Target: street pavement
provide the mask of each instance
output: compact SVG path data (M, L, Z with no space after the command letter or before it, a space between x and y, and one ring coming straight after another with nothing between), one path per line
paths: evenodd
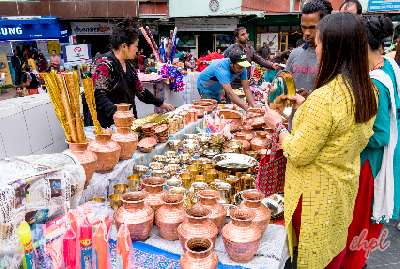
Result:
M390 242L389 248L384 251L376 250L371 254L368 260L367 265L367 269L400 269L400 231L396 229L396 222L392 222L385 226L389 232L388 236L385 242Z

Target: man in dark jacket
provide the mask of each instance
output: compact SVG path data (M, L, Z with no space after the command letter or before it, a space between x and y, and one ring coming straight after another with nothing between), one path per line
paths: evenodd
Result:
M263 45L259 51L259 52L261 55L263 59L268 60L271 53L270 48L267 44L268 43L264 42Z
M248 34L246 28L242 27L238 27L234 32L236 43L231 45L225 50L224 55L225 58L229 57L230 52L234 49L240 49L246 54L247 60L247 61L251 63L253 61L258 64L266 68L271 69L278 69L281 67L276 63L274 63L265 59L261 56L257 54L254 48L249 43ZM247 68L247 72L248 78L250 75L250 68Z
M15 74L15 85L19 85L21 84L22 66L22 62L18 55L17 49L16 51L14 48L13 52L13 56L11 57L11 61Z

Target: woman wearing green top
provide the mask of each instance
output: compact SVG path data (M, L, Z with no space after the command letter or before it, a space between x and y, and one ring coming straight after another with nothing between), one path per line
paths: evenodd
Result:
M400 124L400 68L393 59L385 58L380 53L384 39L393 34L393 25L390 19L380 16L368 17L365 23L368 37L369 49L368 57L370 69L370 75L378 91L378 110L373 128L374 134L370 139L368 144L361 154L361 170L359 184L359 189L353 213L353 220L349 228L346 253L342 268L364 268L366 261L366 249L361 248L356 244L357 238L363 238L367 240L379 239L384 223L388 223L390 219L398 220L400 213L400 143L398 143Z

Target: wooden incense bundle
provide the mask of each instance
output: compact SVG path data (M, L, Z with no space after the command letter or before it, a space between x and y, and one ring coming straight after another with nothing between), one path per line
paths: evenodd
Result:
M86 100L92 119L96 134L101 134L102 132L102 128L97 118L96 103L95 104L94 89L93 82L91 78L86 78L84 79L83 80L83 86Z

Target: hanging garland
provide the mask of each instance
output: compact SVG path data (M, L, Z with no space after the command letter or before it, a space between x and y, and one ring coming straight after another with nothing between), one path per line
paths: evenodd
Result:
M164 65L163 65L160 71L161 76L165 79L169 79L169 89L175 92L180 92L184 91L184 88L183 75L180 70L176 67L170 64L166 64Z

